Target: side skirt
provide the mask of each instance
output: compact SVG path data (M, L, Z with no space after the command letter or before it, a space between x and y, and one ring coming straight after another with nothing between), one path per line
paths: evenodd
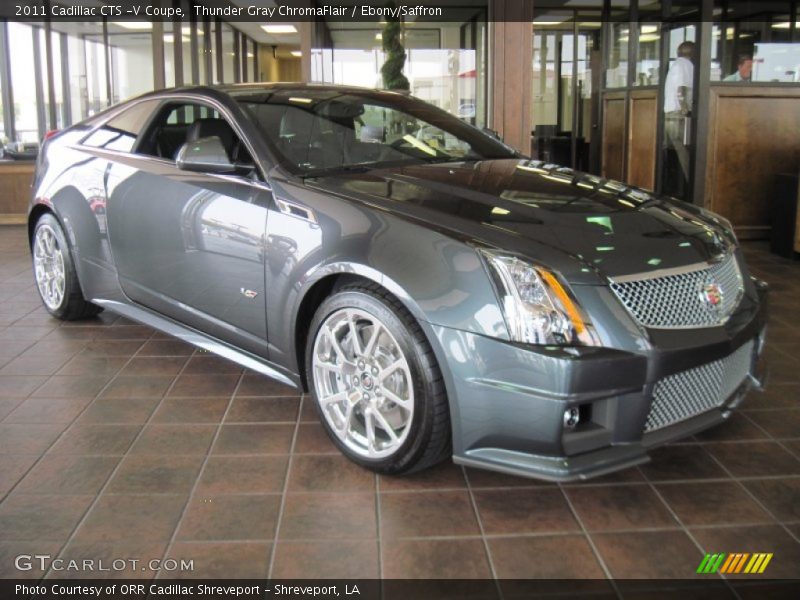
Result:
M251 354L237 349L217 339L139 306L112 300L92 299L91 302L122 316L158 330L188 343L235 362L247 368L251 369L292 387L300 388L299 377L289 371Z

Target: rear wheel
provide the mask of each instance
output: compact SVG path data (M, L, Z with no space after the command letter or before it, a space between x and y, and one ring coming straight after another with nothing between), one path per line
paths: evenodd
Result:
M357 285L343 288L322 303L313 320L308 340L306 365L316 406L329 436L343 453L354 462L377 472L389 474L417 471L437 463L450 454L450 434L449 413L442 377L432 351L418 323L398 301L379 286Z
M99 313L103 309L86 301L82 294L79 284L72 254L60 224L52 214L46 213L37 221L32 240L32 250L34 274L38 292L45 307L51 315L63 320L73 320L91 317Z

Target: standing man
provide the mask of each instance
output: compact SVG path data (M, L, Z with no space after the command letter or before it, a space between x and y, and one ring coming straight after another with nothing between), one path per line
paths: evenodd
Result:
M694 66L695 44L689 40L679 44L677 58L670 66L665 83L665 99L664 103L665 123L665 140L667 155L667 179L665 183L672 195L683 197L688 186L690 162L688 146L690 142L690 123L694 77Z

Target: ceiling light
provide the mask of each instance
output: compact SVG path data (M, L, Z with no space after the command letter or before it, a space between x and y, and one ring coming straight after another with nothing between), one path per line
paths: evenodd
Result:
M569 19L569 16L565 16L554 14L545 14L534 18L533 23L536 25L548 26L549 25L557 25L563 23Z
M304 104L309 104L313 102L313 99L304 97L291 97L287 99L291 102L299 103Z
M119 22L113 22L113 24L126 29L143 31L152 29L152 23L144 21L123 21Z
M658 30L658 26L654 25L643 25L641 28L641 33L644 34L649 34L656 33Z
M382 41L382 33L379 32L375 34L375 40Z
M264 31L269 34L286 34L297 33L297 30L295 26L290 24L269 24L261 26Z
M174 35L171 33L166 33L168 34L164 34L164 43L167 44L173 44L174 42ZM186 36L181 36L181 42L186 42L190 41L190 38Z
M775 29L790 29L791 27L791 23L787 21L788 22L784 22L776 23L772 24L772 28ZM796 28L800 28L800 21L799 21L795 23L796 27Z
M298 50L294 50L290 52L291 55L295 57L300 57L302 56L302 52Z

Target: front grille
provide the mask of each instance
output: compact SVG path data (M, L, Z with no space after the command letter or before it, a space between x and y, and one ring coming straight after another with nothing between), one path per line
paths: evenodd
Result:
M742 383L750 371L753 351L753 342L748 342L730 355L719 360L666 377L656 383L653 395L653 402L645 426L645 432L656 430L690 418L724 404Z
M612 281L610 287L634 319L644 327L655 328L693 328L717 326L725 323L739 303L743 290L742 276L735 255L731 254L721 261L698 269L655 277L623 278Z

